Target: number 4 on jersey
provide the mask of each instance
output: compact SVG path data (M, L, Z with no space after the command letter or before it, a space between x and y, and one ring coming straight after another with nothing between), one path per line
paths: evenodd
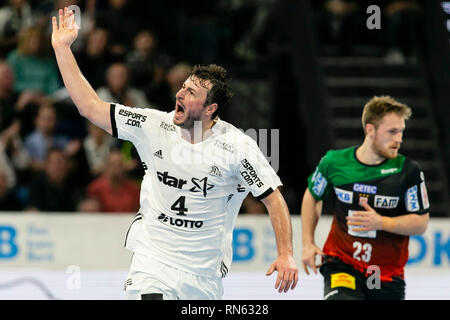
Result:
M185 206L185 196L181 196L172 204L171 209L172 210L177 212L177 215L183 216L187 215L184 213L188 211L188 210Z

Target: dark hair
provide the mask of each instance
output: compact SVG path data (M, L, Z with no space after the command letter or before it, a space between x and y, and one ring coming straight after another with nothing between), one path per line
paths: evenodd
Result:
M219 106L210 119L214 119L218 114L228 103L234 94L228 82L229 80L227 77L227 71L223 67L213 64L209 65L195 65L190 75L190 76L194 76L200 80L200 85L207 87L205 82L210 80L212 86L207 95L205 103L205 106L215 103Z

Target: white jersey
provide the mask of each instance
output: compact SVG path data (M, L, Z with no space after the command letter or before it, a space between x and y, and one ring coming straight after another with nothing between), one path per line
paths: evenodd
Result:
M224 277L228 271L232 258L232 234L236 218L244 198L250 192L257 198L263 198L281 185L281 181L260 150L254 140L233 126L219 119L212 129L212 133L206 140L192 144L181 138L181 129L173 124L173 112L167 113L152 109L133 108L117 104L111 104L111 119L113 136L132 142L139 153L145 173L141 186L140 203L140 211L135 220L142 218L142 226L134 236L134 251L151 256L162 262L184 271L211 278Z

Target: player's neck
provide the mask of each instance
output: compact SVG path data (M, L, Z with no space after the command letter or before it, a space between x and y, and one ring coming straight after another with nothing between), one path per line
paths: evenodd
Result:
M181 128L181 137L188 142L192 144L198 143L203 141L205 140L212 135L212 127L216 124L217 120L217 118L213 120L203 121L198 121L194 122L194 127L189 129L185 129Z
M366 139L363 144L359 147L357 149L355 155L357 158L357 160L364 164L369 165L377 165L381 163L387 159L375 152L371 146L371 143Z

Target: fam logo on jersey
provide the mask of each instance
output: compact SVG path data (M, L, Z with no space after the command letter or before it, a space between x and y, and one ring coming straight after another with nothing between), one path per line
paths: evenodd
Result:
M197 221L185 219L177 218L170 217L163 213L162 213L158 216L158 220L163 223L168 224L172 226L183 228L194 229L200 229L203 225L203 221Z
M353 186L353 191L358 192L369 194L376 194L377 190L377 186L368 185L355 183Z
M340 201L344 203L351 204L353 203L353 192L345 190L335 187L334 189L337 197Z
M374 201L374 207L378 208L391 209L396 208L398 204L399 198L399 197L384 196L380 195L376 195Z
M247 159L243 159L241 162L241 166L245 169L240 172L242 176L249 186L256 184L257 187L261 188L264 184L260 179L257 174L253 166L249 163Z
M118 113L120 115L128 118L125 124L131 126L140 128L142 123L146 121L147 116L143 115L139 113L130 111L125 109L120 109Z
M420 207L419 204L418 193L418 189L417 185L416 185L408 189L407 190L405 195L406 199L406 205L407 211L412 212L419 211Z
M315 194L320 197L322 196L328 183L321 173L317 167L315 171L311 180L313 182L313 186L312 189Z

